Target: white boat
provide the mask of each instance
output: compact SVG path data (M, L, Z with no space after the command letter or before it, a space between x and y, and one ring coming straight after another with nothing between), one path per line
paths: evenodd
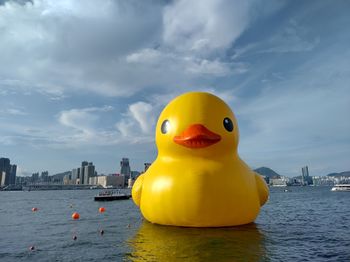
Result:
M334 187L332 187L331 191L349 191L350 193L350 184L338 184L334 185Z
M96 196L94 198L95 201L106 201L121 200L125 200L131 198L131 194L122 193L118 190L117 192L113 191L111 191L107 190L107 191L98 192L100 193Z

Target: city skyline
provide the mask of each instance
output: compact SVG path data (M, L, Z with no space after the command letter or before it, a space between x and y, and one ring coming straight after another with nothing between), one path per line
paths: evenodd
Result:
M129 157L131 170L143 170L145 162L152 162L157 154L154 138L155 123L162 108L172 99L181 93L195 90L214 93L227 102L237 116L240 132L239 155L252 169L266 165L281 174L292 177L300 174L300 167L309 166L310 175L321 175L349 170L348 157L350 153L350 123L346 114L350 109L350 62L347 58L350 54L349 3L345 1L309 1L305 2L283 1L186 1L138 3L131 1L90 1L85 2L40 0L32 1L2 1L0 3L0 62L0 154L17 164L17 176L29 175L41 169L53 174L69 170L85 159L93 161L99 173L109 174L119 170L119 162L124 157Z

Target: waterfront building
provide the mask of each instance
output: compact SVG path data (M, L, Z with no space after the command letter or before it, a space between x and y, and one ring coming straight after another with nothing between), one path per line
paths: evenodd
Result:
M41 172L41 178L40 176L41 182L45 183L49 182L49 172L48 171L45 171Z
M6 173L4 183L4 185L8 185L10 170L10 159L8 158L0 158L0 172L4 172Z
M9 181L9 185L15 185L16 181L16 177L17 165L10 165L10 170Z
M85 184L85 179L84 181L85 177L85 171L84 173L85 169L85 166L88 166L88 162L87 161L83 161L81 164L81 167L78 169L80 169L79 174L80 172L80 184Z
M309 175L309 173L308 166L304 166L303 168L302 166L302 176L301 178L302 182L301 180L302 185L307 185L312 184L312 179Z
M131 177L134 181L140 174L140 172L138 171L131 171Z
M11 165L10 163L10 159L8 158L0 158L0 168L1 180L3 180L3 185L14 185L16 182L16 174L17 166L15 165ZM5 172L5 174L3 177L3 172Z
M77 183L77 181L80 177L80 168L74 168L72 171L72 175L71 179L73 180L76 185Z
M335 184L336 184L335 178L334 177L322 176L314 176L312 177L313 183L313 185L318 186L331 186Z
M128 188L132 188L133 184L134 184L134 180L131 178L129 178L128 181Z
M31 177L32 179L31 178L32 181L30 182L35 183L37 183L39 179L39 172L35 173L33 173Z
M72 175L70 174L68 174L64 176L63 179L63 185L74 185L75 183L76 182L72 180Z
M83 161L81 164L81 166L77 168L73 168L71 172L71 179L74 184L82 184L89 185L90 183L90 177L92 177L96 175L95 167L92 162Z
M130 177L131 171L129 163L129 159L127 158L122 158L122 161L120 163L121 168L120 170L120 174L125 176L126 180L125 183L127 183L127 181Z
M89 179L91 185L96 185L101 186L105 188L111 187L118 188L123 188L125 184L125 176L123 175L110 175L108 176L101 176L91 177L90 180Z
M5 171L1 171L0 174L0 186L5 186L5 182L7 173Z
M98 176L92 176L94 177L90 177L89 180L89 185L98 185Z
M287 186L289 183L289 179L286 177L283 177L279 178L270 178L270 185L273 186Z
M89 184L89 178L95 176L95 167L92 162L89 162L87 166L86 164L84 167L84 173L83 171L84 177L84 184Z

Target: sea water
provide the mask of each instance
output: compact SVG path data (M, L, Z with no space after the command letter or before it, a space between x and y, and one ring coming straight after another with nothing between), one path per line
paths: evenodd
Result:
M254 224L230 228L206 229L170 227L154 225L143 220L138 208L133 204L132 200L124 200L108 202L96 202L92 199L98 190L24 191L0 192L0 261L216 261L350 261L350 192L331 192L329 187L288 187L288 191L283 188L270 188L270 200L261 210L260 214ZM74 211L80 214L80 220L73 220L71 216ZM104 213L99 213L98 208L103 206L107 209ZM36 212L31 211L33 207L39 208ZM30 247L35 248L31 252Z

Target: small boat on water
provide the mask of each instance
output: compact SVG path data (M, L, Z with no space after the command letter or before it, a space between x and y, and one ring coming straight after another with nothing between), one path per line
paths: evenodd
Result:
M122 193L118 191L117 192L108 190L109 191L105 191L99 192L100 193L96 196L94 198L95 201L106 201L121 200L125 200L130 198L131 196L130 194Z
M340 191L344 192L345 191L349 191L350 193L350 184L337 184L335 185L333 186L335 187L332 187L331 191Z

